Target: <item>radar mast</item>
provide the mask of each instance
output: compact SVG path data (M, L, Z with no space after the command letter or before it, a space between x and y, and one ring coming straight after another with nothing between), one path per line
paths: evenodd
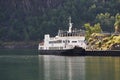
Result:
M69 17L69 31L67 32L71 33L72 32L72 28L71 17Z

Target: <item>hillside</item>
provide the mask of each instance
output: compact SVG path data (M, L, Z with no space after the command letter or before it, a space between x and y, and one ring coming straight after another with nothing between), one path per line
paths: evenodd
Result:
M56 35L57 30L60 29L68 29L68 17L71 16L72 18L73 26L76 27L83 28L82 26L86 23L88 22L92 24L99 22L101 25L103 30L108 31L113 31L113 27L114 19L111 17L114 16L118 13L120 13L120 1L118 0L0 0L0 41L34 41L43 39L44 34L47 33L51 34L52 35ZM97 17L97 16L102 13L107 13L109 14L107 18L105 16L104 20L100 18Z

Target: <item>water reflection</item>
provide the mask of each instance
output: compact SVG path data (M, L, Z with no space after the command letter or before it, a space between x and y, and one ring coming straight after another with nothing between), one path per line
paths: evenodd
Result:
M47 80L85 80L85 58L83 57L64 57L60 56L62 57L56 56L39 56L40 70L41 71L41 68L43 68L42 73L40 72L40 76L41 74L42 75L43 72L44 73L43 77L41 76L40 77L40 80L42 77L42 79ZM40 64L43 63L43 65Z
M120 80L120 58L118 57L71 57L55 56L39 56L39 72L40 72L39 76L40 80Z
M120 73L120 58L118 57L87 57L86 60L86 80L97 80L95 79L100 80L120 80L120 75L119 77Z

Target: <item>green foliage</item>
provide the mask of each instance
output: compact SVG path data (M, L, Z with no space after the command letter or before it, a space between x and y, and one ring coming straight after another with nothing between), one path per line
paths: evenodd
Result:
M84 26L86 30L86 39L88 40L92 33L101 33L102 31L102 30L99 23L98 23L93 26L90 25L90 23L86 23L85 25L84 23Z
M114 16L111 16L110 13L99 13L101 14L97 14L95 21L95 22L99 22L100 23L103 30L106 31L112 32L114 28L113 25L115 20ZM108 28L109 28L109 29L108 30Z
M81 28L83 28L78 26L83 26L86 22L94 24L95 23L99 23L101 24L101 28L106 31L110 31L112 32L114 31L113 27L114 29L113 25L115 21L115 17L113 17L116 13L120 13L120 1L118 0L43 0L45 1L41 0L9 0L3 1L5 0L0 0L0 40L3 41L19 41L38 40L43 39L44 34L48 33L54 36L55 35L57 34L57 30L60 29L68 29L68 17L71 16L72 18L73 26ZM118 20L115 24L119 23Z
M115 19L115 25L114 23L115 29L115 33L120 33L120 14L116 14Z

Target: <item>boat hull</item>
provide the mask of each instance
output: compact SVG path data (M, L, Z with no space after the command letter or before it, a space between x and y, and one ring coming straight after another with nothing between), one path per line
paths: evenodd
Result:
M108 50L104 51L100 50L91 51L87 51L81 47L79 47L75 46L73 49L63 50L41 50L40 49L39 54L44 55L55 55L68 56L120 56L120 50Z
M74 48L74 49L60 50L39 50L39 54L42 55L57 55L70 56L81 56L79 55L84 56L85 54L85 49L81 48Z
M83 51L79 50L69 49L71 50L41 50L39 51L39 55L53 55L66 56L120 56L120 50L118 51L119 50L115 51L116 50L112 51L87 51L81 50Z

